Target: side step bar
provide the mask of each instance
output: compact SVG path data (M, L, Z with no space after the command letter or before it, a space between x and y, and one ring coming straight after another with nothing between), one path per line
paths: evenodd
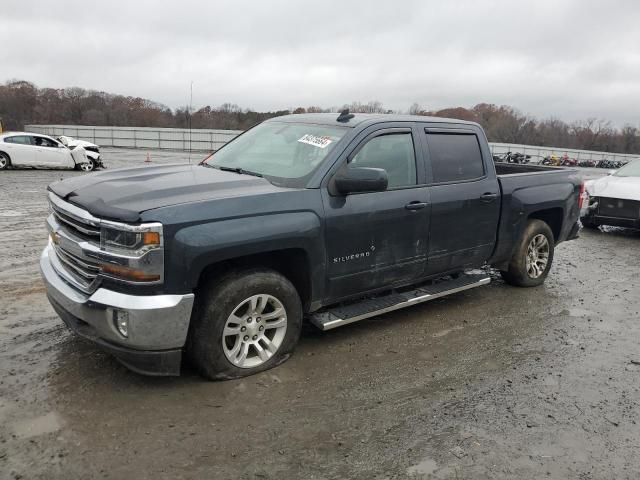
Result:
M488 284L490 280L489 276L474 274L462 274L458 278L442 281L428 285L418 287L406 292L401 293L393 292L383 296L368 299L355 303L338 306L312 314L309 318L312 323L322 330L328 330L371 317L428 301L462 291Z

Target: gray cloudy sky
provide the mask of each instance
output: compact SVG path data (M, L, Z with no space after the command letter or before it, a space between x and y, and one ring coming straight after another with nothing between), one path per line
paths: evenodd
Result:
M312 105L337 106L354 101L379 100L389 108L406 110L414 101L429 109L472 105L483 102L512 105L527 113L541 117L555 116L567 120L591 117L611 119L615 124L640 124L640 2L633 0L523 0L332 1L308 2L301 0L237 1L77 1L31 2L2 0L0 22L0 83L13 78L29 80L44 88L74 86L148 98L176 107L187 103L190 80L194 80L194 106L230 102L260 110Z

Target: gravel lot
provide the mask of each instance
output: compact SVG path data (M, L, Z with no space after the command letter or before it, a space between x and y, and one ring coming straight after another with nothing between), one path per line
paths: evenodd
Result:
M212 383L203 380L187 367L180 378L150 378L131 373L107 355L71 335L48 304L36 265L45 242L46 184L80 172L23 170L0 172L0 479L136 478L141 479L240 478L244 479L335 478L378 479L388 478L483 479L521 478L640 479L640 433L638 408L640 399L640 234L621 229L582 232L581 238L558 247L555 264L545 285L531 290L507 286L497 277L490 285L324 333L308 327L294 356L281 367L246 379ZM105 162L111 168L144 162L147 151L104 150ZM188 153L149 152L153 163L186 160ZM194 162L204 157L201 153L191 155Z

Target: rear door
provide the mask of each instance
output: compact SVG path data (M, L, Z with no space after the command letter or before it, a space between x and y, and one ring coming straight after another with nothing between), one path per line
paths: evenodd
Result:
M430 176L431 218L427 273L432 274L468 267L479 266L490 257L495 245L500 212L500 191L495 172L489 162L490 152L480 146L487 145L481 131L473 126L460 128L460 124L452 128L444 128L440 125L423 129L421 138L426 147L427 171Z
M340 168L363 167L383 168L387 172L389 183L386 191L333 196L326 187L322 191L325 208L325 243L327 251L328 299L334 300L416 278L423 273L427 254L429 211L428 207L429 195L428 189L424 184L424 164L416 136L418 132L416 127L406 123L388 125L369 128L340 162Z
M17 167L22 166L35 166L36 162L36 150L32 145L30 136L26 135L12 135L14 136L5 137L2 148L10 157L12 165Z

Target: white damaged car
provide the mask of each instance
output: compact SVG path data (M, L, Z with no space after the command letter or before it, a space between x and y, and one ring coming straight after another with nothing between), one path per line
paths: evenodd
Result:
M585 192L588 198L583 204L584 206L581 213L581 222L585 228L596 228L601 225L609 225L636 229L640 229L640 160L634 160L610 175L597 179L585 182Z
M87 156L90 160L92 160L95 168L105 167L102 165L99 146L93 143L83 140L77 139L67 136L62 135L55 138L59 141L59 142L66 146L70 149L73 150L78 147L84 148Z
M99 154L88 150L82 145L69 146L47 135L23 132L7 132L0 135L0 170L11 167L56 168L76 169L86 171L90 171L103 166Z

